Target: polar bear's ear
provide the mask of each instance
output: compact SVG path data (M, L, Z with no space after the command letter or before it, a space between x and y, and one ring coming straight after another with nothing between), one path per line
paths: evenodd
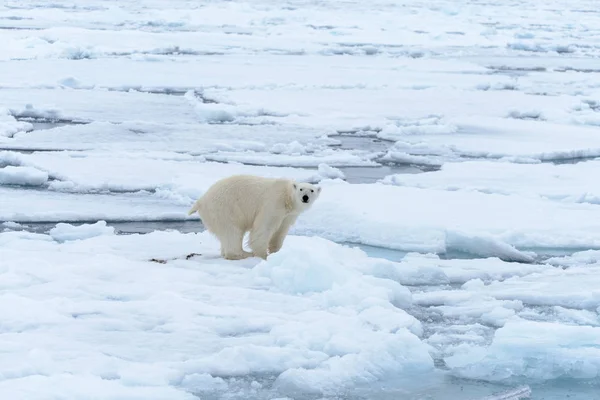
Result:
M293 185L294 190L295 189L297 189L297 186L295 182Z
M317 192L320 193L322 188L322 187L319 186L317 189Z

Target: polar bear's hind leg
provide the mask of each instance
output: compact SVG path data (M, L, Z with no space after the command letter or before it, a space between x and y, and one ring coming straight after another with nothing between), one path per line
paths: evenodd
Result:
M242 244L243 242L244 231L232 221L227 219L225 224L219 222L219 218L216 218L214 213L207 212L206 210L202 210L201 217L203 223L207 230L217 237L221 246L221 256L226 259L233 260L239 260L252 257L252 253L244 251Z
M253 254L244 250L242 245L243 243L244 232L240 229L236 227L230 226L225 230L216 234L216 235L221 243L221 254L225 259L232 260L240 260L253 256Z

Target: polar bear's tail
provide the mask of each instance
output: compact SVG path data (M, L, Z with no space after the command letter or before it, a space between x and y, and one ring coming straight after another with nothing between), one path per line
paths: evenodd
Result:
M200 201L196 201L193 206L188 212L188 215L191 215L198 211L200 206Z

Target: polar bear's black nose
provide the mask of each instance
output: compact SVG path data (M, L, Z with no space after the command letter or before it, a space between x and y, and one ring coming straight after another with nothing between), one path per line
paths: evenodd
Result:
M310 198L306 195L305 194L302 198L302 200L304 203L308 203L309 199Z

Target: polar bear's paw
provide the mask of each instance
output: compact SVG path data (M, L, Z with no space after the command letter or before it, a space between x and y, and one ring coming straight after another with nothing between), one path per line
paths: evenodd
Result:
M228 260L240 260L255 256L253 254L249 252L244 251L241 253L233 253L235 252L222 253L223 258L227 259Z
M263 258L261 259L266 260L268 255L267 253L254 253L253 255L254 257Z

